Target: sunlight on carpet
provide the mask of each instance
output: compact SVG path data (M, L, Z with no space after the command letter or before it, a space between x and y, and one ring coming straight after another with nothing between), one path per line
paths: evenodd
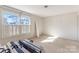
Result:
M44 40L40 41L42 43L52 42L56 41L54 40L58 38L58 36L53 36L55 37L48 37Z

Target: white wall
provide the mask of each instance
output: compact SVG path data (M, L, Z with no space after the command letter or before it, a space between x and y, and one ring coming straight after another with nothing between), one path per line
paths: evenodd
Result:
M62 38L69 39L77 40L78 39L77 36L77 13L68 13L70 14L66 14L54 16L48 17L43 20L44 24L43 31L43 33L51 35L54 35Z
M78 12L77 19L77 37L79 41L79 14Z
M2 25L1 14L0 17L0 39L2 39ZM1 11L1 8L0 10ZM0 13L1 13L2 12L0 12Z

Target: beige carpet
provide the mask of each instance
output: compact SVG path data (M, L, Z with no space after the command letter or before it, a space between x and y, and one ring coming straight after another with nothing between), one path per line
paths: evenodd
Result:
M61 53L66 53L64 52L68 53L69 52L70 53L75 52L79 52L79 41L71 40L58 38L50 38L50 40L48 36L41 36L40 38L36 38L32 39L34 40L34 44L35 43L42 46L44 49L46 54L47 53L58 53L56 52ZM47 41L46 42L46 40L47 40ZM45 42L44 43L44 41L45 41Z

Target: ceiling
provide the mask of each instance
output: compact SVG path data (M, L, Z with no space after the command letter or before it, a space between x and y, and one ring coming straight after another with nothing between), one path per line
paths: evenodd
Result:
M79 11L79 5L48 5L48 7L46 8L44 8L44 5L8 5L11 7L17 8L17 9L25 11L30 13L33 14L43 17L54 16L54 15L58 15L66 13L75 12Z

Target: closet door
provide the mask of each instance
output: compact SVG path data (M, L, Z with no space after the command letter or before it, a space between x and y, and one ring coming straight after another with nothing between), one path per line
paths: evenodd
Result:
M77 30L76 23L77 25L76 21L77 23L77 18L76 13L70 13L72 14L68 14L59 16L55 19L54 18L55 22L54 21L55 25L54 23L55 26L53 26L54 28L52 29L57 30L54 32L60 36L58 37L61 37L65 39L67 39L76 40L77 38Z
M76 24L77 20L77 17L75 13L71 13L73 14L69 14L67 15L62 17L62 34L63 38L67 39L76 40L77 38L77 26L76 28L77 22Z

